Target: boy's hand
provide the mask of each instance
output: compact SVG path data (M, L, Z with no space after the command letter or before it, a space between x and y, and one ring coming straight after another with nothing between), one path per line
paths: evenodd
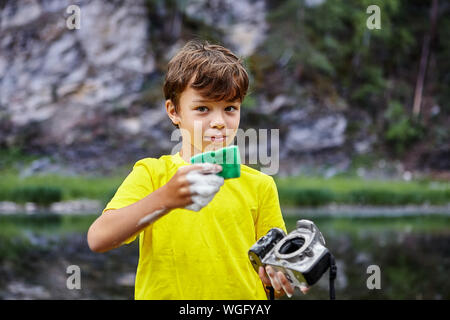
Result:
M266 266L265 268L261 267L259 269L259 275L263 283L267 286L272 286L275 291L275 298L282 297L285 293L290 299L294 292L294 288L290 283L282 272L277 272L270 266ZM301 290L305 295L309 289L308 287L301 288Z
M167 209L183 208L198 211L209 203L224 183L224 179L216 174L222 170L222 166L209 163L204 163L200 164L196 164L180 167L176 173L164 187L167 195Z

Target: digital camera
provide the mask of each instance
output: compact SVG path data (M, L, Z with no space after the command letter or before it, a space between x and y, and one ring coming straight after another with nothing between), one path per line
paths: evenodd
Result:
M306 284L310 286L316 283L331 265L330 274L330 297L334 298L334 287L331 282L336 276L336 268L333 255L325 246L325 239L315 224L309 220L298 220L295 229L287 235L280 228L273 228L265 235L258 240L250 249L248 253L250 261L256 272L258 272L260 266L270 265L277 271L281 271L286 277L293 287L301 287Z

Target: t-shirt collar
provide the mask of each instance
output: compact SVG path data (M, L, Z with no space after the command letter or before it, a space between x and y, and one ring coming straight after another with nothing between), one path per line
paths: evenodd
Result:
M181 156L179 152L175 153L177 154L172 155L173 162L177 164L178 165L188 165L191 163L186 162Z

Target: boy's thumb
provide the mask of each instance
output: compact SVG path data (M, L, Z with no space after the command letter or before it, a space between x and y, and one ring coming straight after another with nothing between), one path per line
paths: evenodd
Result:
M209 173L217 173L221 171L222 171L222 167L220 165L209 163L203 163L199 164L195 164L191 166L195 166L197 167L191 170L198 170L202 173L208 174Z

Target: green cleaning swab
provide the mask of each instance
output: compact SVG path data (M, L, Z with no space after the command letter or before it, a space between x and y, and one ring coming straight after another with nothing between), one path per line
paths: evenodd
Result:
M240 177L240 155L239 151L238 146L234 145L220 149L215 151L211 151L195 155L190 160L191 164L200 163L209 163L218 164L222 166L222 171L216 174L226 179Z

